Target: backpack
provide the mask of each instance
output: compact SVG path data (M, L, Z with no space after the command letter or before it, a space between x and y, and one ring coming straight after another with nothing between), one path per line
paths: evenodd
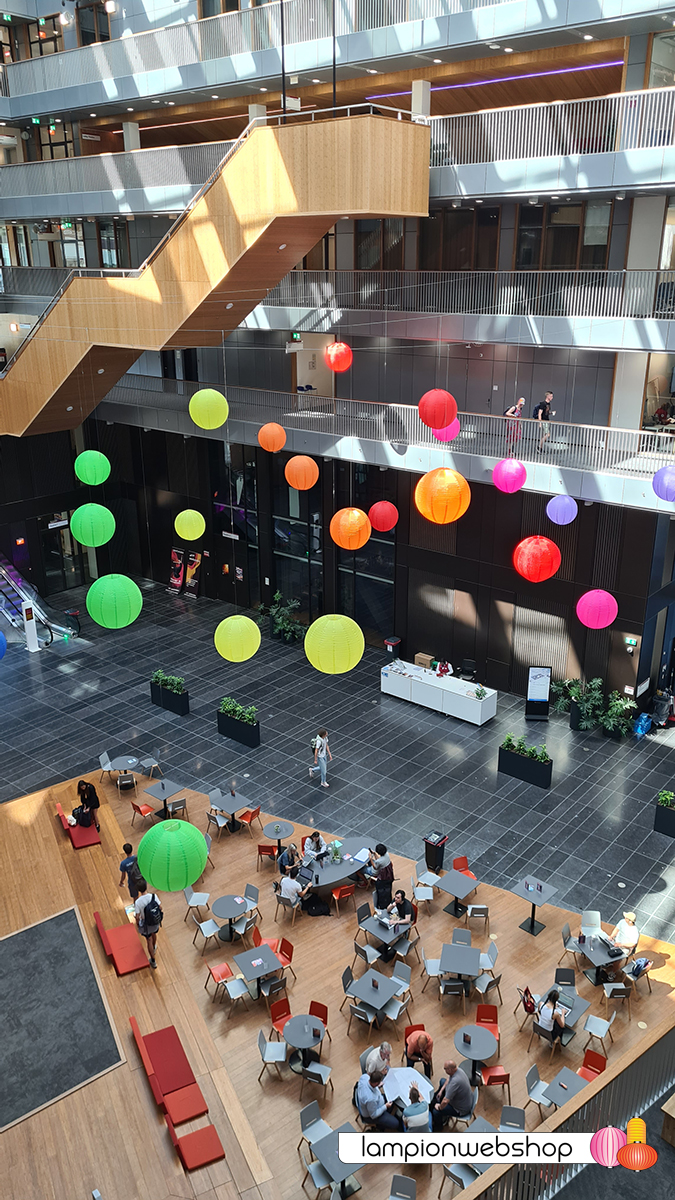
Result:
M634 960L634 964L632 972L633 978L636 979L640 977L649 967L651 965L650 960L644 957L641 957Z
M533 409L532 413L532 417L533 419L537 419L539 410L539 405L536 405Z
M139 884L145 880L138 866L137 859L134 857L134 862L127 872L127 879L129 884L133 885L137 890Z
M153 894L149 902L145 907L143 913L143 923L146 927L155 926L160 927L163 921L163 913L157 897Z
M311 892L310 894L301 901L302 910L310 916L331 916L331 910L327 903Z
M75 819L77 824L81 827L86 828L91 826L91 812L82 805L78 805L72 812L72 815Z
M310 747L313 753L316 749L318 744L319 739L317 734L310 740Z
M391 862L379 871L377 877L377 882L386 883L391 883L394 879L394 870L393 865Z

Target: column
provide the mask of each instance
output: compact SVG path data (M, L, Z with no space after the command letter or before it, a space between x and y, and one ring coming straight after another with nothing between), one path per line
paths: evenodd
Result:
M411 112L413 120L417 117L423 117L425 118L430 116L430 82L422 80L416 80L412 83L411 106Z
M609 420L609 426L627 429L640 429L641 422L647 371L650 355L646 352L629 352L621 351L616 354L613 386Z
M129 151L136 150L141 148L140 133L139 124L135 122L123 122L122 127L123 131L124 151Z
M248 115L249 123L257 119L258 125L266 125L267 108L264 104L255 104L249 104L248 109Z

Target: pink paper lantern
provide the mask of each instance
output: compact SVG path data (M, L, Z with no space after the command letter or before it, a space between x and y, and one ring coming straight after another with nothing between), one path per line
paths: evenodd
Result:
M582 624L591 629L598 629L605 628L612 624L618 614L618 603L612 595L603 589L593 589L582 595L576 606L576 611L578 618Z
M455 418L453 422L446 427L441 429L433 429L432 431L434 435L439 441L448 442L457 437L460 431L460 426L458 418Z
M517 460L508 458L497 463L493 469L492 474L493 483L501 491L507 493L514 493L522 488L527 478L527 474L525 466Z
M627 1144L627 1135L623 1130L611 1126L602 1128L593 1135L590 1145L591 1154L595 1161L607 1168L612 1168L618 1165L617 1151Z

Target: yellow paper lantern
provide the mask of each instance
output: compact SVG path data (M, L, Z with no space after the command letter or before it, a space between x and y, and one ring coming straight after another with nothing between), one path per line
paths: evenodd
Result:
M312 666L317 670L326 674L339 674L348 672L356 666L363 656L365 645L363 633L357 623L347 616L338 614L330 614L318 618L308 629L304 642L305 653Z
M449 468L437 468L424 475L419 481L415 489L415 505L423 517L433 523L446 524L458 520L468 509L471 498L471 490L465 478L458 472Z
M220 427L227 421L229 413L229 405L224 395L213 388L205 388L194 394L189 403L189 414L195 424L204 429L214 429Z
M202 514L195 510L187 509L179 513L175 518L174 527L176 532L181 539L189 542L198 540L204 534L206 527L206 523Z
M232 662L242 662L251 658L258 650L261 640L260 630L253 620L243 615L233 615L220 622L216 629L214 636L214 641L217 652L225 659Z

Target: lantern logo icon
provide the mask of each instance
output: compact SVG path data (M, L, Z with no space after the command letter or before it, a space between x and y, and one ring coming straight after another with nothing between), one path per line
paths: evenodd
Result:
M597 1131L591 1140L590 1151L594 1160L601 1165L610 1168L620 1165L637 1172L647 1169L655 1164L658 1157L657 1152L646 1143L646 1124L641 1118L634 1118L628 1122L626 1133L616 1127L606 1127Z

